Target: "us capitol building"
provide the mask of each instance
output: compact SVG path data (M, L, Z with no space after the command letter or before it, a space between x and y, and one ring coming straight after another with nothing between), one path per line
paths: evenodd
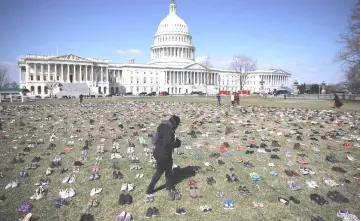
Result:
M172 94L181 94L199 91L215 94L220 90L226 90L235 91L239 90L239 78L233 70L224 70L213 68L207 68L202 64L195 62L195 47L192 42L192 37L184 20L178 16L176 3L172 0L169 6L169 13L160 23L154 38L154 43L151 47L151 61L147 64L137 64L134 59L127 59L125 63L109 63L107 59L85 58L72 54L59 56L47 55L26 55L18 60L20 82L20 86L29 90L32 95L48 96L50 93L62 95L97 94L106 94L131 92L135 94L142 92L157 92L166 91ZM252 92L260 92L261 88L260 81L264 80L264 91L269 92L288 85L290 74L280 69L252 71L248 76L247 81L243 88Z

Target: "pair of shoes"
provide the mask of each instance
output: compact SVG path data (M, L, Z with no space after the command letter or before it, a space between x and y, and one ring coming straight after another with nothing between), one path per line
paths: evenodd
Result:
M179 190L170 189L168 193L168 198L170 201L179 200L181 199L181 195L179 191Z
M182 215L180 214L185 215L186 214L186 210L183 208L176 208L176 214L178 215Z
M191 187L190 185L189 195L193 198L201 198L202 196L200 189L196 186L192 185Z
M89 209L91 207L97 207L99 204L99 202L95 199L91 200L88 201L88 205Z
M121 171L113 171L113 175L112 173L113 179L122 179L123 177L123 173L122 175Z
M226 209L234 209L234 205L232 200L224 200L223 203L223 208Z
M153 202L154 201L154 197L156 197L152 194L150 194L146 196L145 201L146 202Z
M95 173L91 175L89 179L89 181L98 180L100 179L100 175L97 173Z
M119 201L117 202L121 205L130 204L133 202L133 197L131 195L122 193L119 197Z
M73 175L71 177L68 175L64 177L62 181L62 183L74 183L76 179L76 177L77 176Z
M129 183L123 183L121 187L121 191L125 191L129 192L133 190L134 189L134 185Z
M10 181L5 187L5 189L13 188L17 187L19 183L18 180L14 180L16 181Z
M159 211L156 207L150 208L152 207L149 207L146 212L145 217L148 218L155 217L159 215Z
M93 188L90 193L90 196L94 196L96 194L100 193L102 190L102 188Z
M132 215L129 213L127 213L123 211L120 215L117 216L116 221L131 221L132 219Z
M70 188L68 188L64 190L62 189L60 190L59 195L60 197L64 199L73 197L74 195L75 197L75 193L74 189Z

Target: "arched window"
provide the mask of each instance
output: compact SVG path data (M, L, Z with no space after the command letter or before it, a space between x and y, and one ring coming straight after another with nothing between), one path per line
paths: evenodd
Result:
M137 83L139 83L139 77L137 77Z
M143 78L143 83L146 83L146 77Z

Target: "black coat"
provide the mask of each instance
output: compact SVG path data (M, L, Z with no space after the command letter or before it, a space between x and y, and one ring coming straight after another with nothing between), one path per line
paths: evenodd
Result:
M337 94L334 94L334 99L336 107L341 108L339 107L343 106L343 104L340 100L340 99Z
M177 148L181 146L181 141L176 137L174 128L177 128L169 121L164 121L158 126L157 131L157 135L158 137L155 143L155 149L153 153L154 159L159 160L172 159L172 155L175 148Z

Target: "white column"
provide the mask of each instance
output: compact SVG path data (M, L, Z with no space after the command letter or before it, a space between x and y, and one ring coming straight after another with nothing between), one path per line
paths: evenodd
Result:
M77 82L76 75L76 67L74 63L73 68L73 82Z
M91 77L90 79L93 83L94 79L94 67L92 64L91 69Z
M20 66L19 69L19 80L21 84L23 80L22 79L22 71ZM1 100L1 96L0 98Z
M44 72L43 64L41 64L41 74L40 81L44 81L44 75L45 77L43 70Z
M79 65L79 82L83 82L82 73L82 65Z
M54 81L57 81L57 64L55 64L55 70Z
M85 81L88 82L89 81L88 78L88 73L87 69L88 71L88 67L86 64L85 69Z
M34 67L34 72L33 81L37 81L37 65L35 62ZM34 85L34 87L35 87L35 86ZM34 90L35 92L35 89Z
M64 82L64 69L63 71L64 67L64 64L61 64L61 73L60 82Z
M107 67L106 70L106 83L109 83L109 72L108 74L109 71Z
M25 80L26 82L30 81L30 69L29 64L26 64L26 71Z
M70 68L68 63L67 66L67 82L70 82Z
M47 78L47 81L50 81L50 68L51 70L50 65L52 64L48 64Z
M100 67L100 82L103 82L103 69L104 68Z

